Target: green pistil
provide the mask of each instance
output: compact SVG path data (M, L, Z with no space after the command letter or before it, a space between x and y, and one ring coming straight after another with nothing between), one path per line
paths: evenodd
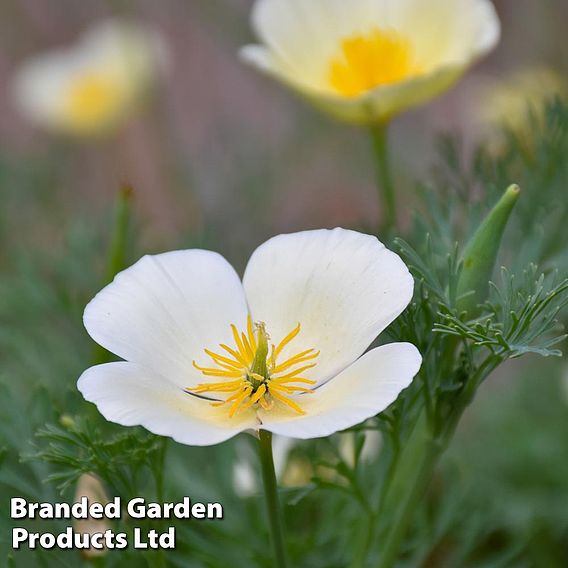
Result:
M250 373L259 375L264 377L264 381L261 381L252 376L248 375L248 379L251 383L255 391L259 388L262 383L268 380L269 377L267 365L267 359L269 350L268 343L268 335L267 335L264 322L257 324L257 349L250 369Z

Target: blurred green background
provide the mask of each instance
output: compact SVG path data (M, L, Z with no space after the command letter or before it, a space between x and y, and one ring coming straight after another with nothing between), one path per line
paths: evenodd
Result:
M29 458L41 445L34 433L47 423L60 424L62 416L87 416L101 431L99 442L121 434L123 429L105 424L76 392L76 379L91 362L94 347L80 323L83 307L104 282L115 198L122 183L133 185L133 220L129 236L128 262L146 253L196 246L220 251L241 271L253 249L271 235L308 228L341 226L365 229L375 227L381 214L376 199L369 142L363 131L332 122L238 61L237 48L253 39L247 20L252 2L243 0L86 1L64 0L3 0L0 4L0 352L0 562L14 562L14 566L82 566L80 555L54 552L5 560L9 543L6 501L14 494L45 501L57 499L56 485L43 481L58 468ZM407 566L471 566L560 567L568 565L568 364L561 360L523 360L522 364L508 364L485 385L464 421L416 521ZM28 56L72 42L78 33L100 19L116 14L134 16L155 26L164 36L171 56L170 66L148 104L114 137L91 141L66 138L37 129L17 113L9 90L12 74ZM500 47L444 97L397 120L393 130L393 150L404 232L410 226L417 181L437 180L447 158L439 155L440 132L458 133L460 155L466 165L487 132L480 118L485 85L532 66L551 68L565 77L568 70L568 49L565 36L568 6L565 0L532 2L496 1L504 27ZM228 518L219 525L186 524L182 529L186 544L167 561L173 566L226 566L271 566L260 500L240 495L232 479L232 464L242 449L238 439L213 449L182 448L171 443L167 459L168 497L190 496L224 502ZM295 566L343 566L348 533L338 538L332 520L340 514L347 525L357 509L338 492L322 490L316 499L295 488L289 521ZM163 560L127 554L97 561L109 566L136 565L160 566ZM514 163L501 176L511 182L530 183L530 168ZM320 458L324 441L300 445L299 454ZM564 168L555 197L565 202L568 177ZM449 185L464 185L475 195L477 180L449 178ZM558 248L565 249L567 231L552 234ZM512 237L505 257L512 261L518 252ZM136 432L124 443L132 449L144 434ZM567 226L565 212L551 227ZM249 539L250 527L262 534L262 539ZM558 148L568 149L565 132ZM142 477L137 488L143 492L147 479ZM522 222L513 236L522 234ZM74 497L71 485L65 497Z

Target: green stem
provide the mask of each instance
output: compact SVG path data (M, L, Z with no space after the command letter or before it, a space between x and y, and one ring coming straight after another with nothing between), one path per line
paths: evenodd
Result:
M132 189L130 186L124 185L120 189L116 199L114 210L114 217L112 233L108 254L107 265L104 280L104 285L109 284L113 280L117 273L124 269L126 264L127 244L131 213ZM93 364L99 364L106 363L112 360L112 355L105 349L101 346L97 345L93 356Z
M391 528L387 534L386 538L382 547L378 568L391 568L395 565L399 555L400 549L400 545L406 533L410 521L417 505L426 489L439 454L435 446L431 446L427 450L419 466L415 472L412 480L408 483L409 489L407 493L401 501L394 515L391 519Z
M159 443L161 444L158 454L154 470L154 474L156 487L156 497L158 502L164 502L164 475L165 463L169 438L162 438Z
M395 227L397 219L397 213L396 200L392 175L388 142L388 123L380 123L371 127L371 135L373 146L375 162L377 185L381 205L384 216L384 231L389 232Z
M272 433L260 429L259 436L259 451L267 510L274 556L274 568L286 568L287 564L283 525L278 497L277 481L274 466L272 450Z
M466 409L471 403L480 384L494 369L498 365L498 361L490 356L469 379L468 383L457 400L453 411L447 420L442 431L432 439L429 433L430 429L424 417L419 420L416 428L407 445L407 452L410 466L402 466L400 474L402 486L395 488L394 495L389 495L389 501L396 503L394 513L389 510L386 516L389 520L389 526L382 546L381 555L377 568L391 568L396 564L400 551L401 542L406 534L414 512L428 486L433 471L439 459L451 443L462 415ZM425 430L426 436L419 434Z
M379 511L379 521L382 527L379 532L381 536L380 557L378 568L391 568L395 563L398 557L402 540L406 533L410 521L430 477L435 460L437 446L432 437L425 411L422 411L404 445L404 449L397 460L396 469L390 476L388 489L382 496Z
M111 283L117 273L125 268L126 260L127 240L130 217L132 196L133 191L131 187L127 185L123 185L120 189L116 200L114 216L114 225L111 243L110 243L106 277L106 283Z
M368 552L373 542L375 533L376 515L372 510L367 513L367 529L364 535L362 535L359 546L350 565L350 568L364 568L367 560Z

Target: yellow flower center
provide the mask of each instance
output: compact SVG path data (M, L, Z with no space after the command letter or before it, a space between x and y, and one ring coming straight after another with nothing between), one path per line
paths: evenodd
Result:
M420 74L422 70L415 60L412 45L408 39L397 31L374 28L368 33L350 36L341 41L341 51L331 62L329 66L329 80L331 85L337 92L346 97L354 97L378 86L396 83Z
M105 125L112 117L121 103L121 90L112 79L100 74L88 74L80 77L73 82L67 95L67 110L69 122L77 128L82 129L94 128Z
M316 365L314 361L320 354L313 349L304 350L282 361L278 361L283 350L301 331L300 323L276 345L268 343L269 339L264 323L253 324L249 315L246 332L240 332L235 325L231 325L235 346L231 347L221 343L222 354L205 349L205 353L212 359L213 367L201 367L194 360L193 364L204 376L221 377L227 380L220 382L199 384L195 387L185 389L190 394L198 394L211 393L215 396L224 395L228 397L223 400L217 400L211 403L214 406L229 405L229 416L233 417L238 411L242 411L254 406L259 406L265 410L270 410L276 402L281 403L300 414L305 414L301 407L290 397L300 393L313 393L312 389L300 385L315 385L316 382L302 377L302 373Z

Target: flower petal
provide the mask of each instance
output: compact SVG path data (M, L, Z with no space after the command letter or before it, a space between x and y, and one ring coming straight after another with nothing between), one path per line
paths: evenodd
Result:
M288 66L290 71L301 77L303 82L314 85L319 84L326 79L326 70L321 65L335 55L341 38L367 29L370 22L377 21L377 0L362 0L347 2L343 0L275 0L258 0L254 6L251 19L254 28L258 36L269 49L280 65Z
M359 97L351 98L325 97L316 97L312 99L315 105L343 120L364 124L375 121L386 121L406 110L423 104L443 93L456 83L468 68L462 64L443 66L430 73L390 85L378 87Z
M419 371L422 359L416 347L408 343L392 343L371 350L329 382L317 389L315 393L298 396L294 399L307 414L302 417L280 405L267 412L259 412L259 417L263 422L262 428L280 435L303 439L323 437L358 424L384 410L396 399L401 391L410 385L413 378Z
M408 109L425 103L444 92L456 83L467 69L465 64L443 66L430 73L389 85L381 86L356 97L347 97L307 85L299 80L299 77L287 71L275 61L273 55L262 46L247 46L240 51L243 59L256 67L261 71L300 93L310 101L313 105L339 119L357 124L366 124L388 120Z
M272 341L276 345L300 323L302 331L282 352L281 361L306 349L314 349L320 351L316 366L301 375L322 382L334 376L360 356L370 344L407 306L412 296L413 280L408 270L398 255L388 250L374 237L356 232L337 228L333 230L316 230L274 237L258 248L251 257L245 272L243 283L252 316L255 321L265 322Z
M131 267L122 272L89 303L85 310L84 325L93 339L108 350L129 361L141 364L185 389L207 379L192 366L193 360L208 361L202 350L214 348L220 343L232 341L230 323L244 328L248 312L242 286L238 276L229 263L220 254L199 250L185 250L144 257Z
M240 412L230 419L226 409L212 407L208 401L190 395L166 379L137 364L125 362L117 362L92 367L86 370L79 379L78 388L86 400L94 403L103 416L108 420L126 426L141 425L155 434L170 437L180 443L191 445L213 445L226 440L247 429L257 427L258 422L253 411Z
M427 2L420 0L406 0L393 3L391 13L391 25L412 41L417 59L424 68L433 70L437 67L453 64L469 64L492 49L497 43L500 33L500 23L492 3L488 0L431 0Z
M32 120L48 127L56 127L60 125L66 113L66 93L70 78L83 68L83 59L67 50L58 50L48 54L40 55L31 58L22 65L15 75L12 87L14 101L23 114Z

